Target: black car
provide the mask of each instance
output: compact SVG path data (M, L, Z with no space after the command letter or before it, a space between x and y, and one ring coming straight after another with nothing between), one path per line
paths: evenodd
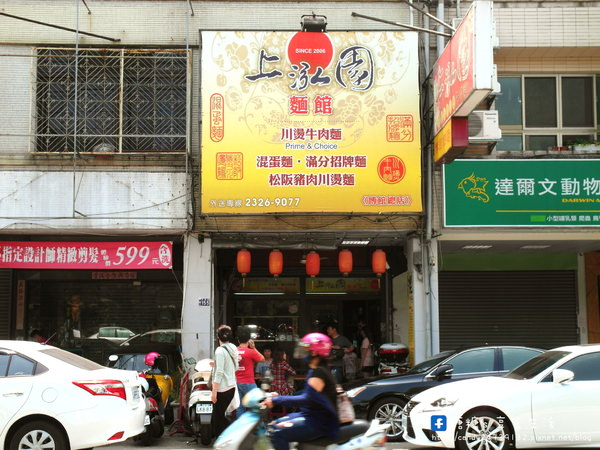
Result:
M105 366L140 372L148 369L144 361L146 353L157 352L163 356L162 364L166 365L164 366L163 371L173 376L178 372L182 365L181 346L181 331L178 329L163 329L159 330L154 330L136 335L124 341L117 347L113 348L110 354L118 356L118 359L111 361L110 359L105 362Z
M377 419L381 422L389 423L388 434L388 441L402 441L401 413L408 400L414 395L431 387L445 383L483 376L501 376L544 351L540 349L518 346L484 346L460 350L444 351L415 366L407 372L399 375L374 377L347 383L344 387L353 403L357 418Z

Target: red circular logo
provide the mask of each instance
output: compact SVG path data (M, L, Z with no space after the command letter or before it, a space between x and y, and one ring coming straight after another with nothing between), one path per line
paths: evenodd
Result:
M310 66L308 73L311 74L315 73L317 67L327 68L333 59L333 46L329 37L326 33L314 32L297 32L291 39L289 43L287 52L290 63L301 67L302 62L307 62Z
M388 184L393 184L397 183L403 179L406 173L406 167L402 159L395 155L387 155L380 160L377 168L380 179L384 182Z

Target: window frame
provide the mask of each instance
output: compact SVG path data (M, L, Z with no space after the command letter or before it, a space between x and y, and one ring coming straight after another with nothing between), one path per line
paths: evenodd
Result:
M10 350L0 349L0 356L6 356L8 360L6 366L3 366L4 373L0 373L0 379L20 377L32 377L38 375L45 368L39 362L20 353ZM13 361L17 359L17 358L28 362L31 364L31 369L30 373L20 373L10 374L10 371L13 364Z
M35 154L112 153L131 155L150 154L164 155L189 154L191 143L192 68L193 54L190 48L137 48L133 47L107 48L84 48L39 46L33 48L31 123L33 138L30 145L30 152ZM40 73L40 62L44 57L50 58L54 55L65 58L66 80L64 86L66 99L58 111L51 111L56 94L47 97L61 85L59 76L45 80ZM138 90L143 94L153 91L154 95L147 102L151 111L135 109L132 117L127 117L127 97ZM116 89L118 98L96 98L87 105L104 111L85 116L82 98L73 92L81 93L94 92L106 93ZM118 58L117 64L87 67L79 58L99 58L103 57ZM165 75L165 62L172 58L182 60L173 64L179 75L175 77L179 82L166 85L160 81L171 81L173 77ZM179 106L173 107L172 98L158 95L166 89L183 95L178 102ZM126 67L129 59L162 59L147 65ZM115 71L103 78L108 80L102 89L97 80L102 78L104 70ZM160 125L166 121L174 122L175 126L166 127L172 131L161 135L165 128ZM40 131L51 129L51 121L58 125L58 132L46 134ZM83 81L82 73L87 70L100 72ZM41 144L40 140L56 138L57 144ZM114 102L115 111L103 114L106 109L113 109L110 104L102 108L101 104ZM128 81L137 77L141 80L137 87ZM148 128L140 133L136 127L140 124ZM93 133L97 128L96 124L101 124L100 133ZM51 63L47 71L57 70ZM149 70L150 76L144 77L144 70ZM171 145L160 145L171 140ZM90 125L94 128L91 132L87 130ZM159 114L166 111L171 113L167 115ZM77 105L77 117L73 114ZM148 142L139 144L140 140ZM127 94L128 87L132 90Z
M551 135L556 137L556 146L550 150L567 150L564 136L575 135L589 135L591 141L600 140L600 99L598 99L600 82L600 73L561 73L555 74L541 73L529 73L525 74L503 73L498 76L501 85L502 79L520 77L521 117L521 125L506 125L500 124L503 136L521 136L522 150L516 149L502 149L498 152L537 152L541 150L532 150L527 147L528 136L536 136ZM526 107L525 82L526 78L555 78L555 84L557 127L526 127ZM592 108L593 120L593 127L563 127L562 80L566 78L591 78L592 97L595 103Z

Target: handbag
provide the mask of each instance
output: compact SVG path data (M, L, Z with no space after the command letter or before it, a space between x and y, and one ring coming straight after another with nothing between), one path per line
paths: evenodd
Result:
M234 395L230 403L227 408L226 412L232 412L236 410L240 405L240 399L239 392L236 385Z
M337 397L337 410L339 422L340 424L352 422L355 420L355 412L351 401L344 390L340 385L336 385Z

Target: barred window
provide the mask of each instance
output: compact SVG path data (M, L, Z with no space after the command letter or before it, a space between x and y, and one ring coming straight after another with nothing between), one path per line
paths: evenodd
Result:
M37 65L35 105L36 152L120 152L124 153L147 152L181 152L186 150L187 122L187 52L177 50L81 49L76 53L74 49L57 49L39 48L37 52Z

